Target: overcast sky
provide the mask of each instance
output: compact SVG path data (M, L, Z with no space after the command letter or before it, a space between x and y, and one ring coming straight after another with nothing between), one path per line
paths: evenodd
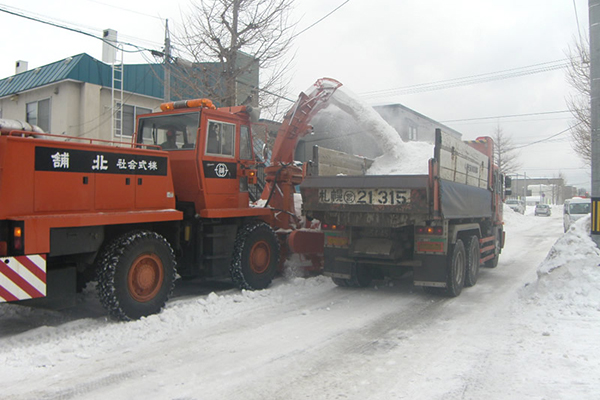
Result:
M584 0L387 0L298 0L293 15L301 31L343 4L338 10L297 37L294 46L295 57L291 74L292 82L288 95L292 99L321 77L335 78L370 104L401 103L462 133L465 140L492 134L498 125L520 147L521 173L536 177L555 177L562 172L570 185L590 188L590 173L572 149L568 132L537 144L531 144L565 131L572 121L564 99L572 92L565 79L565 68L557 68L566 58L566 50L580 34L588 35L588 2ZM103 28L117 29L120 40L151 49L163 49L164 19L168 18L174 32L189 7L189 0L158 1L154 0L62 0L60 7L46 0L0 0L0 8L22 12L100 36ZM101 60L102 43L97 39L0 12L0 25L3 31L0 78L14 75L16 60L28 61L30 69L84 52ZM148 52L124 54L124 63L156 62ZM497 79L507 75L513 78Z

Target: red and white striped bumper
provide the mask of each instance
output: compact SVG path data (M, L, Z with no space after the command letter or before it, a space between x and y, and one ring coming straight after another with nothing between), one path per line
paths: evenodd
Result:
M0 302L6 302L44 297L46 296L46 255L27 255L29 256L7 257L0 258Z

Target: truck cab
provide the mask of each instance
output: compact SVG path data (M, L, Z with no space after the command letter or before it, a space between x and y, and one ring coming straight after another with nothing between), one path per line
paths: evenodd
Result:
M221 218L226 210L249 209L248 184L255 182L255 160L253 152L249 108L241 107L217 109L207 100L202 99L204 103L188 101L185 106L173 107L161 106L165 111L153 114L142 115L138 118L137 143L169 152L176 196L179 203L188 203L193 206L195 213L205 217L214 217L216 212Z
M236 244L244 242L248 246L256 240L266 244L252 249L264 255L262 261L254 261L249 268L256 273L253 276L266 276L259 283L248 283L249 272L235 283L246 289L266 288L274 273L278 259L277 239L269 226L272 220L272 211L268 208L250 206L249 186L256 183L256 160L253 151L251 122L252 109L245 106L217 108L207 98L161 104L161 112L140 115L137 122L136 145L167 153L173 182L176 209L183 212L184 217L178 242L173 244L177 255L178 272L181 276L192 277L220 278L230 275L232 263L235 263L234 255L246 250L242 244L232 251ZM242 237L259 226L266 238ZM261 260L257 255L253 260Z

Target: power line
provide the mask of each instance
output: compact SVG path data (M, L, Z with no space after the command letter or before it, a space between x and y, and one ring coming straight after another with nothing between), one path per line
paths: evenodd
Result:
M582 167L568 167L564 168L526 168L527 171L545 171L562 170L587 170L590 168Z
M63 25L49 21L44 20L40 18L35 17L14 11L9 10L0 6L0 11L5 13L23 18L51 26L77 33L97 39L111 46L111 47L118 48L117 46L102 37L97 36L91 33L78 29L73 28ZM146 48L136 45L129 43L124 42L120 42L121 44L133 47L137 50L131 50L119 49L128 53L136 53L146 51L153 51L150 49Z
M581 43L581 30L578 17L577 9L575 0L573 0L573 4L575 17L576 20L578 35Z
M503 125L507 124L522 123L541 122L558 121L572 120L573 118L570 116L562 116L564 117L547 118L529 118L519 119L503 120L502 123ZM454 126L459 126L482 125L496 125L500 121L488 120L484 120L482 121L460 122L451 123Z
M561 59L527 66L487 73L445 80L419 84L396 88L360 93L361 96L367 98L382 97L394 95L404 95L444 89L475 84L507 79L565 68L569 65L568 59Z
M555 111L541 112L521 114L502 115L498 116L479 117L462 119L448 120L438 121L444 123L454 122L471 121L479 120L494 119L507 118L527 116L541 115L554 114L563 113L567 113L571 110L563 110L559 111Z
M550 64L562 63L570 61L568 59L562 59L558 60L550 61L534 64L526 66L518 67L497 71L479 74L472 75L464 77L454 78L438 81L413 85L408 86L399 88L397 89L403 89L424 86L428 86L434 84L446 83L448 82L465 80L475 78L484 77L497 74L510 72L533 68L538 67L546 66ZM396 89L388 89L384 90L379 90L362 93L365 94L375 93L398 90Z
M546 138L536 141L523 145L515 147L514 146L514 150L526 147L543 142L547 141L553 138L563 134L566 132L579 125L583 123L581 122L578 123L556 134L550 136Z
M349 2L351 0L346 0L346 1L324 16L298 33L291 37L291 39L293 39L310 29L331 15L338 10L343 6Z
M138 11L125 8L101 2L102 1L92 0L86 0L88 1L108 7L109 7L122 10L128 12L148 17L158 19L164 23L165 19L160 17L144 13Z

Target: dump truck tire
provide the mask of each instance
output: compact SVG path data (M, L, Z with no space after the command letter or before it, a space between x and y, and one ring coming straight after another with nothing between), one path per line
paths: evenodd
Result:
M450 297L455 297L459 296L465 283L466 267L466 254L463 242L462 240L458 239L452 247L452 249L447 258L446 279L447 277L446 286L446 295Z
M100 255L97 267L98 293L101 304L105 307L111 316L124 321L133 320L160 312L164 306L173 289L176 276L176 263L173 251L167 240L159 234L149 231L134 231L126 234L116 239L105 248Z
M475 285L477 281L479 272L480 264L480 251L479 238L475 235L470 237L467 245L466 252L466 271L464 287L471 287Z
M232 280L240 289L255 290L259 290L264 289L270 285L277 271L279 260L280 249L276 234L270 226L264 223L256 223L242 226L238 231L234 245L233 255L230 270Z

